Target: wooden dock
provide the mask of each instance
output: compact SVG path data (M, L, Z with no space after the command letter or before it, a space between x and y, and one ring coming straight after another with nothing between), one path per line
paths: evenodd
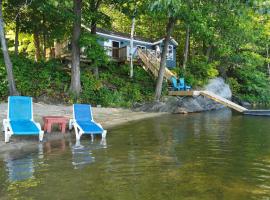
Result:
M208 91L200 91L200 93L201 95L211 99L226 106L231 108L239 112L244 113L242 112L249 110L229 100L217 95L212 92Z
M197 96L201 93L199 91L195 91L191 90L192 91L169 91L169 96L183 96L181 97L186 96Z
M269 116L270 118L270 110L246 110L248 111L244 111L245 116L246 115L261 116Z
M201 95L206 97L221 104L222 104L235 110L242 113L246 111L248 111L249 110L229 100L217 95L212 92L208 91L169 91L169 95L172 96L182 96L180 97L187 96L196 96Z

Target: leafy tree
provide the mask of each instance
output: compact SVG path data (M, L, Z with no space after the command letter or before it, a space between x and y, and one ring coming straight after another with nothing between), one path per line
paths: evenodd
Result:
M2 10L2 0L0 0L0 35L2 51L3 52L6 69L7 73L8 81L9 94L12 95L17 95L19 94L16 88L15 80L14 79L13 72L12 67L13 69L12 63L9 56L8 49L6 43L4 27L3 17Z
M80 46L84 47L83 48L83 55L86 56L87 61L89 61L92 68L93 67L95 69L95 74L98 79L98 70L96 70L98 68L102 66L110 64L109 63L109 59L105 52L104 48L97 42L101 40L103 40L102 39L95 35L84 32L81 37L80 40Z
M152 10L155 12L160 14L165 13L165 17L167 17L168 22L167 20L166 32L165 36L163 49L161 54L161 58L160 67L157 80L155 92L155 101L159 101L161 96L163 79L166 65L166 57L169 43L173 30L178 18L180 9L180 1L172 0L157 0L152 3Z
M82 0L73 0L74 8L73 6L74 16L73 28L72 39L72 56L71 54L72 60L72 68L71 79L70 92L76 96L77 98L80 94L81 90L80 70L80 48L79 41L81 33L81 18L82 4Z

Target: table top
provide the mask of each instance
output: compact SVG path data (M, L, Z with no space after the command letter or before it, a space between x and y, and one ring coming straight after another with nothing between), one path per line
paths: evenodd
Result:
M64 119L68 120L69 118L70 117L62 116L43 116L43 119Z

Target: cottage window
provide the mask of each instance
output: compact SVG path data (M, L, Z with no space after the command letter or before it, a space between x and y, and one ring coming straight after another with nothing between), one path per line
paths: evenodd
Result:
M173 60L173 45L169 45L168 48L167 56L167 60Z

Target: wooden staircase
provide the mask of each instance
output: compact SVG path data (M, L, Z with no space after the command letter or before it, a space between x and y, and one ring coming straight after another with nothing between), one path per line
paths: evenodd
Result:
M139 58L141 59L144 65L143 64L143 68L147 71L150 71L157 79L158 75L158 74L160 66L160 59L156 57L156 55L152 52L150 50L146 50L146 51L139 48L137 49ZM170 80L172 76L173 77L176 77L176 75L167 68L165 68L164 78L167 80Z

